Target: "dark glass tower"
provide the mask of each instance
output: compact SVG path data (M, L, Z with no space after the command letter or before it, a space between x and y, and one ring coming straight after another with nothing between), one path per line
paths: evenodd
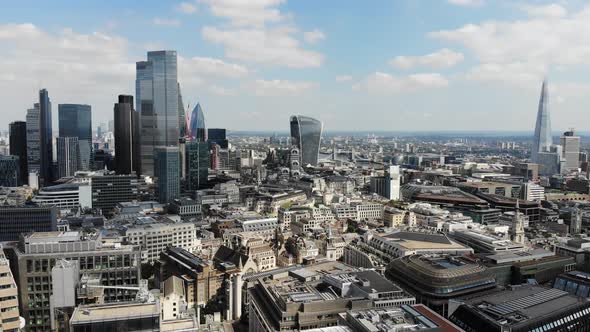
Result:
M28 183L28 174L27 151L27 139L26 122L22 121L16 121L9 124L9 135L10 155L18 156L19 160L19 168L20 172L19 185L22 185Z
M177 146L180 135L179 128L179 96L177 76L177 51L154 51L148 52L147 61L136 62L136 109L141 115L141 160L142 174L149 175L154 175L154 149L159 146Z
M158 186L159 202L164 204L169 203L173 200L180 197L180 155L178 147L157 147L155 150L155 176L158 182Z
M46 88L39 91L39 140L40 156L39 179L40 186L49 185L53 180L53 143L52 120L51 102Z
M196 190L201 189L207 184L208 178L209 156L209 144L206 142L190 142L186 144L186 174L188 190Z
M63 137L61 136L57 138L57 146L58 174L59 178L70 177L74 175L77 170L79 170L79 141L77 137Z
M323 125L321 121L310 117L298 115L296 116L292 116L290 122L290 127L292 140L292 144L298 147L300 151L302 164L316 166L318 161L319 150Z
M195 140L199 142L202 142L206 141L205 122L203 111L199 103L193 109L191 116L190 127L190 134L191 140Z
M133 96L127 95L119 95L118 102L114 106L114 125L115 147L115 169L117 174L130 174L134 171L138 177L141 173L140 154L140 133L140 121L139 112L136 112L133 107Z
M178 84L178 110L179 132L179 136L183 138L187 135L187 131L186 118L184 105L180 87L180 84Z
M225 149L229 148L228 147L228 141L226 137L226 129L218 128L211 128L207 129L207 138L210 145L216 144L220 146L220 148Z
M59 137L76 137L78 140L78 152L79 150L78 167L79 170L90 170L92 151L91 153L92 138L91 105L75 104L59 104L58 107L59 133Z

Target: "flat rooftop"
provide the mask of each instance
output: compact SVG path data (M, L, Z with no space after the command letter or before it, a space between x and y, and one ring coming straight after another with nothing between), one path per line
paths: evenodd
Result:
M158 317L159 313L156 302L152 303L128 303L116 304L100 305L78 306L73 313L70 322L73 325L89 323L93 321L125 320L143 317Z

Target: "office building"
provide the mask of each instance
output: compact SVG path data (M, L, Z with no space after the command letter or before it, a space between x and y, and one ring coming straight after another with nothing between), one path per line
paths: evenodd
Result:
M8 155L9 156L0 155L0 187L15 187L19 186L20 180L20 161L18 156Z
M533 162L541 164L538 158L538 152L549 152L549 149L552 144L551 126L550 115L548 107L548 89L547 82L543 81L539 103L532 148L531 154L531 158Z
M20 331L20 326L21 324L19 315L18 294L17 286L15 282L14 275L10 269L9 262L4 253L2 246L0 244L0 309L0 331L7 332L15 332Z
M561 172L575 171L579 169L580 147L581 141L580 136L575 136L573 129L562 133L564 134L560 137L560 141L562 149L562 159L565 160L565 169Z
M371 177L370 184L371 192L375 193L381 196L390 200L399 200L401 197L400 192L400 188L401 178L399 166L389 166L388 170L384 176Z
M141 114L141 164L142 170L141 174L154 176L154 149L159 146L177 146L179 137L179 96L177 74L177 52L169 51L156 51L148 52L146 61L136 62L136 111Z
M362 332L381 332L404 331L413 331L418 332L422 331L435 332L465 332L446 319L422 304L416 304L414 305L404 305L398 307L358 310L352 310L347 312L346 317L346 326L349 326L353 331Z
M101 211L107 214L112 213L117 204L116 203L137 200L139 195L138 180L135 175L117 175L110 173L105 173L103 174L98 174L90 178L92 191L92 207L103 210Z
M45 331L50 330L52 313L51 314L52 278L52 270L58 260L63 259L77 262L80 280L85 273L96 276L101 286L138 286L140 275L140 260L138 248L128 245L112 245L102 242L101 235L84 236L77 232L36 232L21 236L18 246L14 250L14 258L18 271L18 279L21 313L27 322L29 331ZM128 301L134 299L137 291L129 290L104 288L104 302Z
M563 290L547 288L536 285L525 284L510 287L505 290L501 290L465 300L450 317L451 321L466 331L470 332L483 331L585 331L590 324L590 303L585 299L574 296Z
M444 316L449 314L449 300L458 297L473 294L494 288L497 285L493 276L484 265L466 256L444 255L410 255L393 260L386 272L386 276L406 289L415 296L417 301L426 305Z
M396 307L415 304L416 299L398 286L372 270L360 271L339 262L324 262L286 271L268 271L263 275L250 277L249 284L253 283L252 287L248 287L249 309L249 331L269 331L306 330L332 327L338 325L339 315L347 312L350 308L363 309Z
M196 226L192 223L147 223L145 224L132 226L127 228L125 232L125 236L129 244L139 246L141 250L141 259L142 263L153 263L158 261L161 252L168 247L176 247L181 248L190 252L196 252L201 242L197 239Z
M224 279L224 273L217 270L211 261L203 259L181 248L172 247L168 247L160 253L160 270L158 273L158 279L162 282L172 277L177 277L182 280L186 301L190 307L197 305L201 306L206 304L210 299L214 297L219 288L222 287Z
M188 190L196 190L201 189L206 186L208 179L209 157L209 147L207 142L194 141L187 143L185 147L186 151L186 164L187 162L186 171L187 175L186 177Z
M21 206L21 207L4 206L0 208L0 242L7 241L17 241L21 233L30 232L43 232L57 230L57 209L52 207Z
M301 153L301 161L303 166L310 165L317 166L323 126L322 122L316 119L305 116L297 115L290 118L290 126L292 145L297 146Z
M179 137L184 138L187 134L187 125L186 114L184 104L180 87L180 84L178 84L178 111L179 133Z
M193 109L191 116L190 127L190 135L191 141L204 142L206 141L206 134L204 114L199 102Z
M159 202L164 204L169 203L180 196L180 158L179 149L176 147L156 147L154 154L155 170L155 177L157 178L158 186L158 192Z
M39 105L37 102L33 108L27 110L26 121L26 125L27 135L26 139L27 149L27 162L28 170L27 174L35 174L39 177L41 166L41 153L40 114Z
M20 176L19 181L19 185L23 185L28 183L27 142L27 135L26 122L22 121L16 121L9 124L9 137L10 155L17 156L19 161L19 170Z
M57 185L42 187L31 201L40 206L54 207L65 212L72 210L92 208L92 195L91 186L87 184L77 183L66 183Z
M140 113L134 110L133 96L127 95L118 95L118 102L114 106L114 118L115 154L115 172L118 174L131 174L133 171L138 177L141 173L140 136Z
M59 178L68 177L72 177L79 169L80 165L79 160L80 155L79 146L80 148L78 137L61 137L57 137L58 174Z
M545 199L545 188L533 182L527 182L522 184L521 194L521 198L528 201L540 201Z
M229 144L226 135L226 129L218 128L211 128L207 129L207 140L211 147L213 144L217 144L222 149L227 149Z
M78 169L86 171L91 170L92 140L91 105L75 104L58 104L59 133L59 137L76 137L78 140Z
M160 331L160 314L158 302L149 302L145 303L137 302L126 302L115 304L103 304L81 305L76 307L69 322L69 331L74 332L103 331Z
M46 89L39 90L39 117L40 139L40 154L41 160L39 176L39 181L42 187L52 182L54 177L53 170L53 142L52 119L51 103Z

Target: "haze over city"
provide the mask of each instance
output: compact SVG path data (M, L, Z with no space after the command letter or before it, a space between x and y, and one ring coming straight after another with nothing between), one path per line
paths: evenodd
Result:
M134 92L134 65L151 49L175 49L179 54L178 74L186 105L200 102L208 114L209 124L235 130L287 130L284 124L290 114L303 113L323 119L327 131L348 130L378 131L383 130L488 130L533 132L530 119L534 116L541 81L546 77L550 85L550 106L555 117L553 127L560 132L572 126L581 131L590 129L583 120L589 106L590 83L588 79L590 8L582 1L549 1L423 0L362 2L345 0L334 3L304 0L216 1L203 0L184 2L145 1L141 3L115 1L53 2L21 1L4 6L0 12L0 97L2 101L0 128L6 129L9 122L19 119L19 114L31 106L35 91L47 87L55 103L81 103L93 105L93 123L108 123L112 118L112 95Z

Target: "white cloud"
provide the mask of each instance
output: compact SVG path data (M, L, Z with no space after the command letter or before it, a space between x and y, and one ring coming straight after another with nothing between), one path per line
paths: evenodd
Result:
M218 59L206 57L199 57L185 58L180 56L178 57L179 73L189 76L207 76L227 78L240 78L248 75L249 71L247 67L237 64L225 62L225 61Z
M480 6L484 4L484 1L482 0L447 0L449 4L460 6L466 6L473 7Z
M413 74L405 76L394 76L390 74L381 72L375 72L367 77L362 81L352 86L354 90L364 90L370 93L385 94L391 94L416 91L422 89L447 87L449 84L448 80L438 73L427 73Z
M293 22L289 14L282 14L278 6L286 2L283 0L199 0L203 3L208 5L212 14L217 17L227 19L230 25L208 26L203 27L201 31L203 39L213 43L222 45L225 50L225 56L232 59L276 66L282 66L294 68L320 67L323 60L323 55L317 52L305 49L300 41L296 36L299 30ZM321 32L318 30L310 36L315 41L321 39Z
M219 17L227 18L232 25L241 27L248 26L263 27L267 22L276 23L282 21L285 17L276 6L286 2L283 0L201 0L202 3L208 4L213 15Z
M353 79L353 77L349 75L339 75L335 77L336 82L343 82L352 81Z
M220 96L233 96L237 95L237 91L234 89L232 89L216 85L212 85L208 87L209 92L215 95Z
M153 20L153 24L163 26L168 26L177 27L181 25L181 21L177 19L158 18L154 18Z
M313 44L323 40L327 37L325 35L321 30L317 29L313 29L315 30L309 31L304 33L304 40L308 43Z
M34 102L39 87L46 87L54 103L87 103L92 105L94 118L112 118L112 105L119 93L133 93L134 71L134 62L128 55L128 44L126 39L97 32L89 34L81 34L69 29L64 29L56 33L45 31L32 24L5 24L0 26L0 88L0 99L20 104L0 109L0 115L8 120L24 119L24 110ZM8 109L17 110L21 108L22 112L7 112ZM18 76L18 80L6 80Z
M271 65L282 66L296 68L319 67L323 61L323 55L317 52L303 49L299 41L292 36L295 31L293 28L285 27L262 29L253 28L249 29L225 30L214 27L204 27L202 30L202 35L205 40L225 46L225 56L232 59Z
M174 8L178 11L187 14L191 14L197 12L198 9L196 5L192 3L188 2L183 2L179 4Z
M467 79L477 81L493 81L505 83L522 87L529 87L538 88L540 83L545 75L547 70L547 67L541 64L537 64L522 62L515 62L513 63L485 63L477 65L469 70L465 76Z
M562 6L558 4L549 4L547 5L523 5L522 8L529 16L533 17L556 18L561 18L567 16L567 10Z
M246 89L251 91L258 96L297 96L305 93L319 86L317 83L306 81L271 80L265 80L259 79L246 84Z
M462 53L456 52L446 48L434 52L423 56L398 56L389 61L389 64L400 69L410 69L416 67L428 67L438 69L451 67L459 63L465 59Z
M576 15L560 18L535 17L512 22L490 21L479 24L468 24L454 30L446 30L431 32L430 36L436 39L458 43L474 52L482 63L507 63L523 61L546 64L567 65L590 64L590 5Z

